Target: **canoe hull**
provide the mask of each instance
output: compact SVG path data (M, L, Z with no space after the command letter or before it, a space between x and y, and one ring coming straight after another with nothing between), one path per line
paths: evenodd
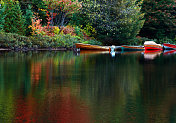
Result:
M160 44L155 43L157 42L151 41L145 41L144 44L145 50L163 50L163 46Z
M104 46L94 45L79 43L74 44L77 46L75 47L83 50L94 50L105 51L109 51L109 46Z
M165 43L163 44L164 48L164 49L168 50L172 50L176 49L176 45L167 43Z
M146 51L147 50L163 50L163 47L159 45L144 45Z

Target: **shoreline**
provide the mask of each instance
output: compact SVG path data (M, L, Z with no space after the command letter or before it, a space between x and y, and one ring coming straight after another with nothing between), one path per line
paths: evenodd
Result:
M30 49L32 48L24 48L26 49L22 48L15 49L7 48L0 48L0 51L67 51L74 50L74 48L40 48L36 49L34 48Z

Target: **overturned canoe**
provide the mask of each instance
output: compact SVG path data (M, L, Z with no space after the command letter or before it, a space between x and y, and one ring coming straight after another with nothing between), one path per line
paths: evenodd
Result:
M110 46L109 48L109 46L104 46L94 45L79 43L75 43L77 49L78 48L84 50L96 50L105 51L109 51Z
M122 51L140 51L144 50L144 46L134 46L122 45L121 47Z
M163 45L165 50L175 50L176 49L176 45L175 44L165 43Z
M146 51L147 50L163 50L163 48L161 44L158 44L153 41L145 41L144 46Z

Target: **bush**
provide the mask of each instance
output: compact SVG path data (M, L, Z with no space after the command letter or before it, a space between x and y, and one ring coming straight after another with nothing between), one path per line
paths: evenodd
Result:
M90 40L86 41L82 42L82 43L95 45L102 45L102 43L98 41L94 40Z
M170 43L175 44L176 42L172 39L165 37L166 38L159 39L158 38L157 43L161 44L166 43Z
M137 38L133 39L133 41L129 41L129 44L132 45L143 45L145 41L153 41L159 44L168 43L176 44L175 43L175 41L166 37L167 38L159 39L151 39L144 37L135 37Z
M71 48L73 47L75 43L81 43L86 41L78 36L73 36L69 34L66 35L62 34L56 35L52 37L46 35L46 36L39 35L35 35L31 37L22 36L18 34L10 33L6 33L2 31L0 31L0 47L3 48L20 49L26 48L30 49L30 48L34 49L39 48L58 48L62 47L67 48ZM91 44L98 44L98 42L93 40L91 40L87 42Z
M144 37L137 37L131 40L129 40L128 44L133 45L144 45L144 42L147 41L156 41L154 42L158 41L155 39L151 39Z

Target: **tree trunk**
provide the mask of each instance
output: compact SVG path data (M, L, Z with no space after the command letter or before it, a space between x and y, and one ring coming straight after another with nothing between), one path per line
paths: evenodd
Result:
M53 10L50 12L52 12L51 19L51 26L54 26L53 15Z
M59 25L64 26L64 23L66 15L67 14L63 13L61 21L61 24Z

